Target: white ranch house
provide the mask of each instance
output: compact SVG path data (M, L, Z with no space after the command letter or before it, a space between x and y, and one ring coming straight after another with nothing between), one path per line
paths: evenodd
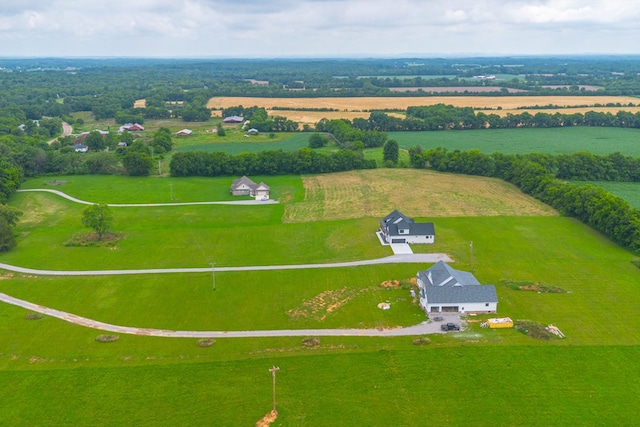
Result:
M241 177L241 178L234 180L231 186L231 194L235 196L246 195L250 196L255 197L256 200L265 200L269 199L270 195L270 187L263 182L257 184L246 176Z
M435 237L435 231L433 222L417 223L411 218L409 218L397 210L394 211L381 220L379 232L384 242L389 243L426 244L433 244Z
M429 269L417 272L417 283L419 290L420 305L427 314L436 313L496 313L498 301L495 286L480 284L472 273L454 269L441 260Z

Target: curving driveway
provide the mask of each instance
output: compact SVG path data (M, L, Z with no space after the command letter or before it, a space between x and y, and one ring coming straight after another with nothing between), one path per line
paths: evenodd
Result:
M262 205L275 204L279 203L277 200L270 199L266 200L249 200L227 201L195 202L184 202L162 203L136 204L106 204L111 207L148 207L171 206L205 205ZM94 205L98 203L86 201L76 198L58 190L48 189L20 189L15 192L46 192L54 194L79 204Z
M439 333L446 333L440 329L440 323L426 321L414 326L389 329L312 329L290 330L264 330L242 331L186 331L132 327L115 325L94 320L39 305L0 293L0 301L63 320L67 322L95 329L116 333L162 337L183 338L226 338L259 337L336 336L396 337L401 336L410 336ZM455 319L447 319L448 322Z
M195 338L254 337L313 336L406 336L441 333L440 324L427 321L411 327L388 329L324 329L278 330L230 331L182 331L142 328L114 325L90 319L29 302L0 293L0 301L86 327L117 333L166 337ZM334 263L265 266L219 267L214 269L219 272L240 271L331 268L394 263L434 263L440 260L448 262L454 261L446 254L414 254L401 254L375 259ZM108 275L157 274L178 273L210 272L213 268L185 268L72 271L44 270L27 268L0 263L0 269L27 274L62 276ZM193 205L229 204L242 205L271 204L279 202L272 199L265 201L248 200L221 202L197 202L142 204L108 204L113 207L178 206ZM17 192L49 192L77 203L91 205L95 203L78 199L60 191L49 189L24 189Z

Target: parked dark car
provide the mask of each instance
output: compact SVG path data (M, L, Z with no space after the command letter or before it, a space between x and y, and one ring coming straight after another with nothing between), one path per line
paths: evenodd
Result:
M441 329L444 331L458 331L460 330L460 326L454 323L447 323L441 325Z

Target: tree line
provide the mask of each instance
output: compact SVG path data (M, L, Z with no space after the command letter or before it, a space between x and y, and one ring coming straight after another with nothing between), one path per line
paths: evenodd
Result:
M294 152L285 152L281 150L268 150L256 153L242 153L234 156L223 152L185 152L173 154L170 164L170 174L175 177L198 176L210 177L217 176L262 175L307 174L338 172L357 169L373 169L377 166L375 160L364 158L361 152L350 150L340 150L330 154L316 152L306 146Z
M427 168L441 171L484 176L496 177L515 184L524 192L555 208L564 215L577 218L617 243L635 253L640 254L640 210L633 208L623 199L597 186L568 183L564 179L575 178L578 173L572 166L578 164L583 158L590 158L592 162L589 172L579 175L588 179L597 179L606 176L611 178L628 179L636 182L640 181L640 176L636 170L629 174L624 169L632 165L637 165L639 160L623 156L618 153L606 156L589 156L585 153L552 157L544 154L508 155L497 153L489 155L473 150L465 152L448 150L439 148L423 152L421 147L414 147L409 150L412 167ZM616 174L602 174L603 169L611 171L614 164L623 172Z
M503 116L494 113L476 112L470 107L456 107L452 105L439 104L430 106L413 106L406 108L406 118L393 117L382 111L372 111L368 119L357 118L350 122L346 121L355 129L363 131L426 131L449 130L490 129L530 128L548 128L578 126L640 128L640 112L635 113L620 111L616 113L591 111L584 113L573 113L565 114L558 112L552 114L541 112L533 114L526 112L515 114L509 113Z

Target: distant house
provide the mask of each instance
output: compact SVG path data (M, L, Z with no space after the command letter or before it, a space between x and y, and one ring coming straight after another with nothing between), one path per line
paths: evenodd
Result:
M441 260L429 269L417 272L417 283L419 290L420 307L427 313L493 313L497 311L498 302L495 285L481 285L472 273L454 269Z
M128 146L127 142L121 141L122 142L118 142L117 146L120 147L126 147Z
M413 219L406 216L397 210L394 211L381 220L378 232L383 240L387 243L434 244L435 234L434 224L432 222L420 223L416 223Z
M228 116L223 119L223 123L241 123L244 121L244 117L240 116Z
M88 152L88 146L83 144L75 144L73 147L75 152L81 152L83 153Z
M187 129L183 129L177 132L176 133L177 136L189 136L194 132L191 130Z
M141 125L137 123L134 124L129 123L122 125L119 129L119 133L121 133L126 130L130 132L135 131L144 131L144 127Z
M248 195L256 198L256 200L264 200L269 199L270 193L270 188L265 183L261 182L257 184L246 176L241 177L241 178L234 180L231 186L230 190L232 195L236 196L243 195Z

